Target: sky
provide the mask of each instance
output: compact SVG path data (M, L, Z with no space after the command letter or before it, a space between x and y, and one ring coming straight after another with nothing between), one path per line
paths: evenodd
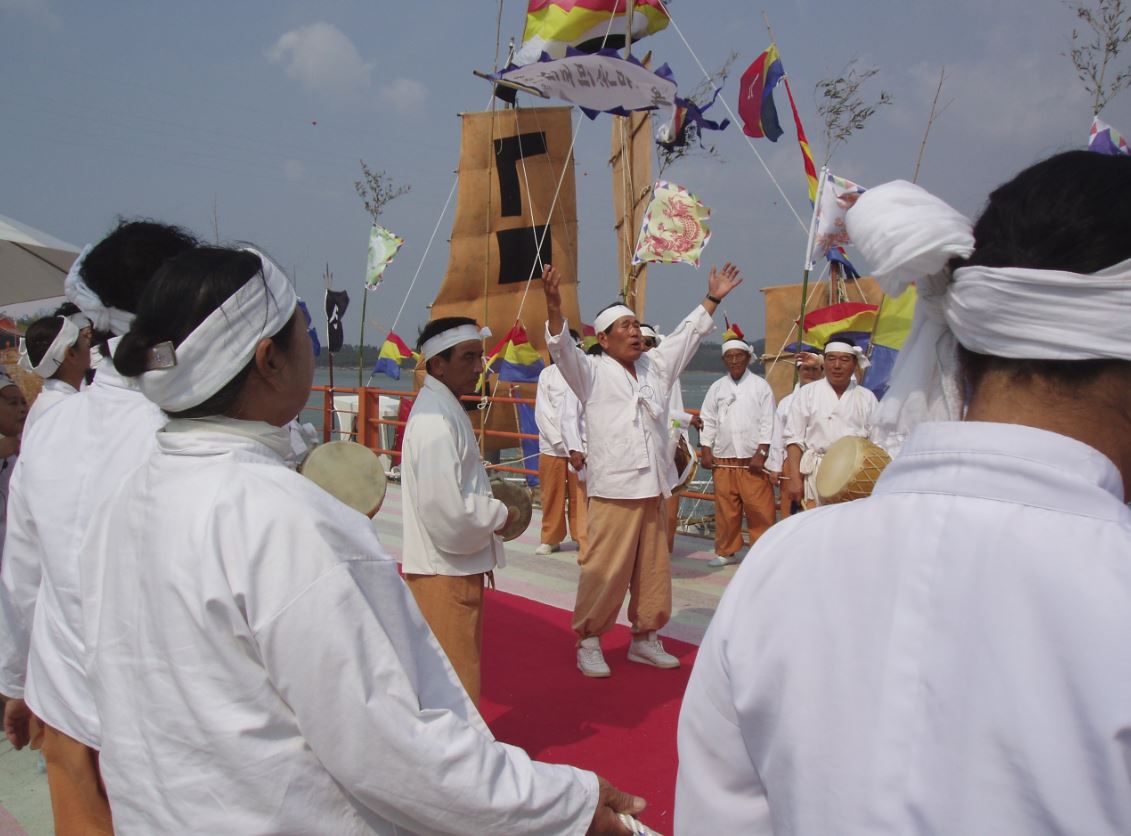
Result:
M299 292L320 309L326 268L353 300L344 322L347 342L358 339L369 218L353 188L361 159L412 190L388 206L381 222L407 241L367 304L366 343L379 343L405 305L395 329L411 344L446 271L454 204L443 214L458 162L460 112L488 109L491 88L471 71L489 71L505 58L508 39L521 40L525 1L252 0L175 3L146 0L0 0L0 213L79 246L103 237L120 217L148 217L185 226L207 240L250 241L264 248L296 279ZM893 101L834 153L831 171L866 186L912 177L940 72L945 68L941 113L931 129L918 182L973 218L994 186L1046 155L1086 145L1092 105L1067 56L1075 15L1059 0L765 0L764 6L740 0L672 0L673 26L639 44L672 67L682 92L690 91L732 51L739 55L722 95L735 111L738 76L769 42L761 12L768 17L819 167L826 151L813 88L819 80L838 75L851 59L880 71L862 92L868 98L887 90ZM777 143L745 139L737 125L708 137L718 156L692 155L669 168L664 177L685 186L711 208L712 236L701 267L667 265L650 267L647 319L669 330L703 297L710 265L733 261L745 278L723 307L752 339L763 333L760 287L800 281L809 211L804 176L783 89L776 99L785 133ZM577 167L580 301L585 319L616 298L608 117L590 123L578 114ZM1114 127L1131 134L1131 92L1123 92L1101 114ZM793 216L774 179L804 222ZM721 101L709 115L725 115ZM1118 68L1131 65L1130 49Z

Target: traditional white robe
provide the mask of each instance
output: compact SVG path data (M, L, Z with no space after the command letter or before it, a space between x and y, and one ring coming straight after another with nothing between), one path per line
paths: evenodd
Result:
M535 418L539 435L539 454L563 458L568 457L569 451L564 435L563 418L567 396L572 394L556 365L550 365L542 370L538 378L535 402Z
M566 322L560 334L552 336L547 322L546 335L549 351L565 380L584 406L588 431L587 488L588 496L615 499L638 499L670 495L671 486L677 484L668 425L671 389L705 337L715 329L709 313L700 305L658 346L637 359L635 380L621 364L607 355L589 356L572 342Z
M11 484L11 516L0 574L0 693L25 698L34 713L51 726L90 747L99 748L99 721L82 666L83 647L80 589L86 556L82 550L82 536L105 500L154 447L156 431L165 423L165 415L128 380L119 375L111 362L105 362L91 387L52 406L24 436L20 460Z
M878 402L872 392L851 379L844 393L840 397L826 379L822 378L800 388L795 394L783 432L783 443L786 449L792 444L798 444L802 450L801 469L805 482L805 498L811 501L817 498L814 482L816 472L825 453L832 443L846 436L870 437L872 416Z
M775 405L772 390L767 382L747 369L737 382L728 373L712 383L705 396L700 415L704 425L700 435L701 445L711 448L714 457L749 458L756 453L759 446L771 444L774 435Z
M800 387L799 383L793 391L782 398L775 411L775 417L773 437L770 446L770 451L766 464L766 470L774 472L781 472L784 466L785 454L783 439L784 426L787 420L795 394Z
M257 438L175 423L158 437L157 451L123 486L90 530L85 547L95 558L98 582L87 585L84 600L92 681L105 733L100 762L118 833L136 833L543 833L584 834L596 806L596 776L570 767L533 762L521 750L496 742L468 699L368 520L282 464L290 443L285 429Z
M28 431L48 409L70 395L77 394L78 390L64 381L54 378L44 380L42 388L29 410L25 420L24 433Z
M953 422L918 426L868 499L814 510L775 525L752 549L723 596L698 655L681 710L675 833L823 834L1125 834L1131 832L1131 654L1131 517L1114 463L1089 446L1053 433L1016 425Z
M18 454L14 454L0 459L0 562L2 564L3 546L7 525L7 509L10 480L18 459ZM4 689L0 688L0 694Z
M403 497L403 564L405 573L458 576L484 573L506 564L503 542L494 532L506 522L508 513L505 504L493 497L474 431L462 404L443 383L427 374L410 412L402 446L401 474Z

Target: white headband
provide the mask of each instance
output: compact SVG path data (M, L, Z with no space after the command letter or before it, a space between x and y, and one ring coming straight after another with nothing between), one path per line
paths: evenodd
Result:
M723 342L721 353L725 355L728 351L737 349L752 355L753 353L752 347L744 341L736 339L730 339Z
M859 368L866 369L871 365L862 348L842 342L835 341L827 343L822 353L826 355L830 353L841 353L855 356Z
M60 316L62 323L59 331L37 364L33 363L27 352L26 339L21 337L19 344L19 366L27 371L34 373L43 379L48 379L54 375L65 359L66 351L76 343L79 337L81 326L74 321L74 317ZM83 319L89 322L83 315Z
M1 369L0 370L0 391L11 386L18 386L14 380L14 379Z
M846 216L849 237L875 268L876 278L887 295L899 295L911 280L917 279L918 297L912 327L893 369L890 386L876 413L877 441L894 454L911 428L922 421L959 420L962 410L961 383L955 343L990 356L1055 360L1126 359L1131 341L1131 318L1111 315L1131 304L1131 259L1087 276L1062 271L1019 268L962 267L951 274L946 265L954 257L967 258L975 248L971 222L938 198L912 184L898 180L866 191Z
M92 325L96 331L108 331L120 336L128 331L135 315L119 309L105 306L101 299L85 282L81 276L81 269L84 261L93 248L93 244L87 244L72 265L64 283L64 291L67 298L81 309L91 320Z
M159 344L150 350L158 366L138 376L139 387L146 397L167 412L179 412L201 404L219 391L250 362L260 341L279 332L294 314L298 298L287 276L263 254L249 248L244 250L260 258L262 268L189 334L175 349L168 343Z
M646 338L650 337L659 342L660 336L651 325L642 324L640 327L641 336Z
M636 317L636 313L626 306L622 305L614 305L598 314L594 323L594 328L597 333L601 333L605 331L617 320L625 316Z
M463 324L438 333L425 341L421 347L421 353L425 362L442 352L463 342L486 339L491 336L491 330L485 326L481 328L475 325Z

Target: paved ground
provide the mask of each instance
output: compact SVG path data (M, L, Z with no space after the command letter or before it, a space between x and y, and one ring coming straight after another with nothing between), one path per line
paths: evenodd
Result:
M673 585L673 617L663 634L695 644L699 643L727 582L737 567L713 569L705 565L713 555L712 540L678 534L672 561ZM536 556L533 552L539 543L540 515L537 508L527 533L507 544L507 567L495 573L498 589L565 609L572 609L578 574L576 544L567 542L561 551L549 556ZM39 767L39 753L15 751L4 741L0 746L0 836L49 836L53 831L46 780ZM386 500L374 522L384 545L399 556L402 541L401 524L401 497L399 485L390 484ZM623 608L619 622L628 624Z

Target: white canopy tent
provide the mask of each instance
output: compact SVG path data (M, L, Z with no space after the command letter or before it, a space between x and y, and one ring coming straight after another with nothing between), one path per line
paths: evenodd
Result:
M77 247L8 217L0 215L0 306L62 296L64 278L80 252Z

